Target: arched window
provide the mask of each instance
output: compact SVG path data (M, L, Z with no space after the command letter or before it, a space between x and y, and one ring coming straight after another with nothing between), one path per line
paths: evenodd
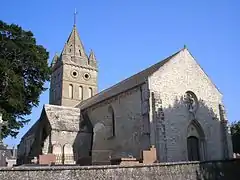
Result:
M71 98L72 100L73 96L73 85L71 83L69 86L69 98Z
M108 111L109 114L112 127L112 131L111 135L113 138L116 134L115 129L115 116L112 106L109 106Z
M88 97L92 97L93 93L93 91L91 87L89 87L88 90Z
M197 96L191 91L187 91L185 94L185 102L187 103L187 107L190 114L193 116L192 119L196 119L196 113L198 109L199 105Z
M83 87L81 86L79 86L79 99L82 100L83 100Z

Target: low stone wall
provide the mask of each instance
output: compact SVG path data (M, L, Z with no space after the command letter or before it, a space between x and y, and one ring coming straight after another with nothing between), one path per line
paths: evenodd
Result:
M240 160L235 159L233 160L222 161L202 162L203 163L196 162L166 163L147 165L121 166L114 165L112 166L87 166L83 167L79 166L57 166L25 167L3 168L0 169L0 180L46 180L44 179L52 180L119 180L226 180L235 180L240 179Z

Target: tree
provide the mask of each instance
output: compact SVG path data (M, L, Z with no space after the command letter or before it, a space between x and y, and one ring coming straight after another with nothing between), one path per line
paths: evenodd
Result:
M24 118L31 113L32 107L38 106L39 102L39 97L42 92L46 90L44 87L44 83L50 79L50 69L48 66L48 62L49 54L43 46L36 44L36 40L32 32L23 30L20 26L13 24L9 25L2 21L0 21L0 111L3 115L3 120L7 122L8 125L4 128L2 132L3 138L9 135L15 137L18 133L19 129L23 127L29 120Z
M233 150L234 153L240 153L240 121L236 122L235 122L231 124L231 132L232 136Z

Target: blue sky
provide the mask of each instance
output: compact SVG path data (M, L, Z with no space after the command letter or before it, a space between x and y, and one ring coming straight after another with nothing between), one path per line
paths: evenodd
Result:
M213 0L209 1L175 0L164 1L160 0L106 0L102 1L96 0L70 0L66 1L60 0L48 0L34 1L28 0L20 1L14 0L10 5L8 1L1 1L0 19L8 23L14 23L18 24L27 30L31 30L37 39L37 43L43 45L50 53L50 61L56 52L60 53L67 38L72 29L74 8L78 10L77 22L77 26L86 51L89 52L91 48L95 51L99 64L99 90L104 89L151 65L168 56L180 49L186 44L188 48L201 66L214 82L223 94L229 120L234 121L240 119L239 112L240 91L239 74L240 61L238 56L240 37L240 3L236 0ZM12 146L18 144L22 136L37 119L39 118L43 104L48 103L48 90L41 95L39 107L33 109L32 113L28 118L33 119L26 127L21 130L17 139L9 138L5 139L5 142ZM49 88L49 82L45 85Z

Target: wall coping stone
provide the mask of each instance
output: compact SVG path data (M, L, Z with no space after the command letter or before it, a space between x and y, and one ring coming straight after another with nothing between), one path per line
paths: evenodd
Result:
M85 170L104 169L109 169L128 168L137 168L150 167L163 166L182 165L187 165L208 164L225 162L232 161L239 161L240 163L240 159L230 159L228 160L222 160L206 161L202 162L198 161L194 161L172 162L163 163L145 164L125 165L115 165L89 166L69 165L60 166L56 165L52 166L44 165L41 166L31 165L10 167L0 167L0 172L3 171L44 171L63 170Z

